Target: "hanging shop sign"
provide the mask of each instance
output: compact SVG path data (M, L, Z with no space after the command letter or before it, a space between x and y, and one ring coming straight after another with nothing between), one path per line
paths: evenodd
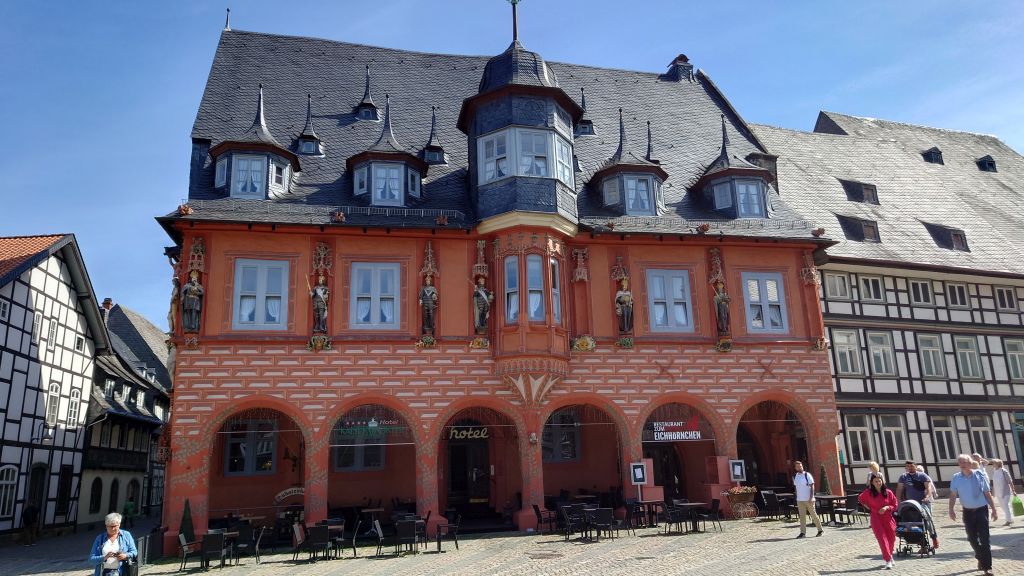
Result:
M413 442L412 432L402 419L388 409L381 407L370 406L357 408L340 419L332 431L331 444L335 446L351 446L370 443L385 444L408 444Z
M285 500L292 497L298 496L300 497L304 495L304 487L294 487L285 489L280 492L274 497L274 502L276 506Z
M448 439L453 440L489 439L489 429L484 426L453 427L450 428Z

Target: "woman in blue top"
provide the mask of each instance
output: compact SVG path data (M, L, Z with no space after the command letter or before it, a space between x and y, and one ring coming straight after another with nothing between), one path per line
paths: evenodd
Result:
M123 576L129 563L135 561L137 556L137 549L132 535L127 531L120 530L122 515L113 511L105 517L106 532L97 536L91 548L90 561L96 566L94 576Z

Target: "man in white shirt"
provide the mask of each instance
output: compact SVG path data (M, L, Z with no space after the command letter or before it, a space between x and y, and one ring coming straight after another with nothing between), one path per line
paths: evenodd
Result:
M800 532L797 538L804 538L806 529L806 516L809 515L818 529L816 536L822 536L823 532L822 525L815 509L815 505L814 488L815 484L814 477L804 470L803 463L797 460L794 464L796 472L794 477L795 495L798 511Z

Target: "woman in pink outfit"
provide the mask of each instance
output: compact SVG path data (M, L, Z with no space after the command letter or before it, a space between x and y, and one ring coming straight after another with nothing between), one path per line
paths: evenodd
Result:
M898 503L894 493L886 487L881 474L877 473L872 473L869 479L869 487L860 494L858 499L859 503L870 511L871 526L882 553L885 564L884 568L889 569L894 568L893 552L896 535L896 522L894 516Z

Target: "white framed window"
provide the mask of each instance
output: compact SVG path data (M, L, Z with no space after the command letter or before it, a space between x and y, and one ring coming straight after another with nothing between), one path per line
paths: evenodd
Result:
M289 172L288 166L284 164L274 163L273 166L273 182L275 186L282 187L287 187Z
M543 177L549 177L549 147L550 133L537 131L518 129L516 133L519 146L519 174L524 176Z
M397 329L400 325L400 305L398 294L400 279L400 265L396 263L352 263L351 327L362 329Z
M761 186L759 182L752 180L735 180L734 184L736 188L737 206L737 215L741 218L761 218L765 217L764 201Z
M966 284L960 283L947 283L947 289L948 305L951 307L965 308L970 306L967 287Z
M841 375L858 375L862 374L862 370L860 362L861 356L857 330L833 330L832 335L832 345L835 352L836 372Z
M81 390L75 389L71 391L67 417L67 428L73 428L78 425L78 421L81 398Z
M526 260L527 270L527 282L528 316L530 321L543 321L545 318L544 291L544 274L542 266L542 256L533 254L527 256Z
M55 349L56 345L58 325L56 318L47 319L47 349L51 350Z
M913 304L930 306L934 304L933 290L931 281L927 280L909 280L911 303Z
M959 453L957 441L957 435L953 423L953 417L945 415L937 415L931 417L932 429L932 435L935 439L936 452L936 456L939 461L949 462L956 461Z
M354 170L353 179L353 183L354 195L361 195L367 193L369 189L368 186L368 169L366 165L358 167Z
M221 187L226 184L227 172L227 157L220 157L215 164L215 187Z
M144 408L146 395L142 390L136 392L136 406L139 408Z
M748 331L756 333L787 332L788 324L782 275L778 273L763 273L743 272L742 276L746 306Z
M961 377L979 379L984 377L978 346L977 338L973 336L955 336L954 341Z
M615 205L621 203L621 194L618 176L604 179L602 186L603 190L604 202L605 206Z
M921 372L922 377L939 378L946 377L945 358L940 336L932 334L920 334L917 336L918 344L918 354L920 362Z
M234 302L235 314L233 324L233 329L285 330L287 325L289 263L285 261L238 259L235 261Z
M507 131L503 131L479 139L479 153L482 158L480 180L481 184L497 180L511 175L508 165L508 148L507 144L508 136Z
M733 198L730 182L722 182L712 186L714 201L714 210L723 209L733 207Z
M403 165L398 163L382 163L374 162L373 167L373 205L392 205L399 206L403 204L402 177Z
M53 426L57 425L60 394L61 385L56 382L51 382L48 387L48 391L45 402L45 416L46 422L49 426Z
M993 454L992 431L991 423L988 417L983 415L973 415L967 417L972 443L972 452L988 455Z
M996 305L998 310L1016 311L1018 306L1014 287L997 287L994 288Z
M367 443L368 438L361 438L358 445L333 446L334 470L349 472L383 470L385 466L385 445Z
M515 256L507 256L504 261L505 269L505 319L507 324L513 324L518 323L520 306L519 297L519 259Z
M104 396L109 399L114 397L115 389L115 380L111 378L106 378L104 386Z
M888 414L879 415L884 451L885 462L901 463L907 459L907 454L904 423L902 415Z
M846 273L825 272L825 279L826 296L833 299L846 300L851 298L850 292L849 278Z
M1005 349L1009 375L1012 380L1024 380L1024 339L1005 340Z
M867 462L872 460L871 436L871 431L868 420L868 416L864 414L850 414L845 416L846 424L846 436L849 443L850 452L849 456L852 463L860 463Z
M277 437L276 424L272 421L247 420L232 422L227 427L225 454L225 475L232 476L272 474L276 467L276 447Z
M552 309L552 314L554 323L561 324L561 287L560 264L557 259L551 257L550 262Z
M85 347L85 341L84 337L80 336L75 336L75 344L74 348L76 352L83 352Z
M8 320L10 307L8 302L0 299L0 320Z
M885 302L884 287L881 277L873 276L860 276L860 299L864 301Z
M420 174L414 170L408 168L407 173L407 189L410 196L418 198L420 197L421 185L421 181Z
M313 140L309 140L308 139L300 141L300 152L304 154L312 154L316 153L316 142Z
M10 465L0 467L0 518L6 518L13 517L14 513L16 500L18 472L17 467Z
M625 205L626 213L630 215L654 215L654 200L651 179L647 177L637 176L624 176L625 200Z
M688 271L682 270L648 269L646 273L650 319L650 327L653 332L693 332L691 289Z
M876 375L885 375L892 376L896 375L892 342L890 333L882 332L867 332L866 335L868 345L868 349L872 373Z
M560 137L555 137L556 162L557 178L571 188L575 189L572 155L572 147L568 142Z
M33 315L32 334L32 338L33 342L38 343L41 337L42 325L42 320L43 318L42 313L37 311Z
M541 445L542 451L542 461L546 463L571 462L579 460L581 451L580 421L577 408L568 407L557 410L549 417L543 428Z
M266 190L267 161L266 157L250 155L234 155L232 162L232 189L231 196L246 198L264 198Z
M425 151L424 158L426 162L433 164L439 164L445 162L444 157L444 153L442 150L430 149Z

